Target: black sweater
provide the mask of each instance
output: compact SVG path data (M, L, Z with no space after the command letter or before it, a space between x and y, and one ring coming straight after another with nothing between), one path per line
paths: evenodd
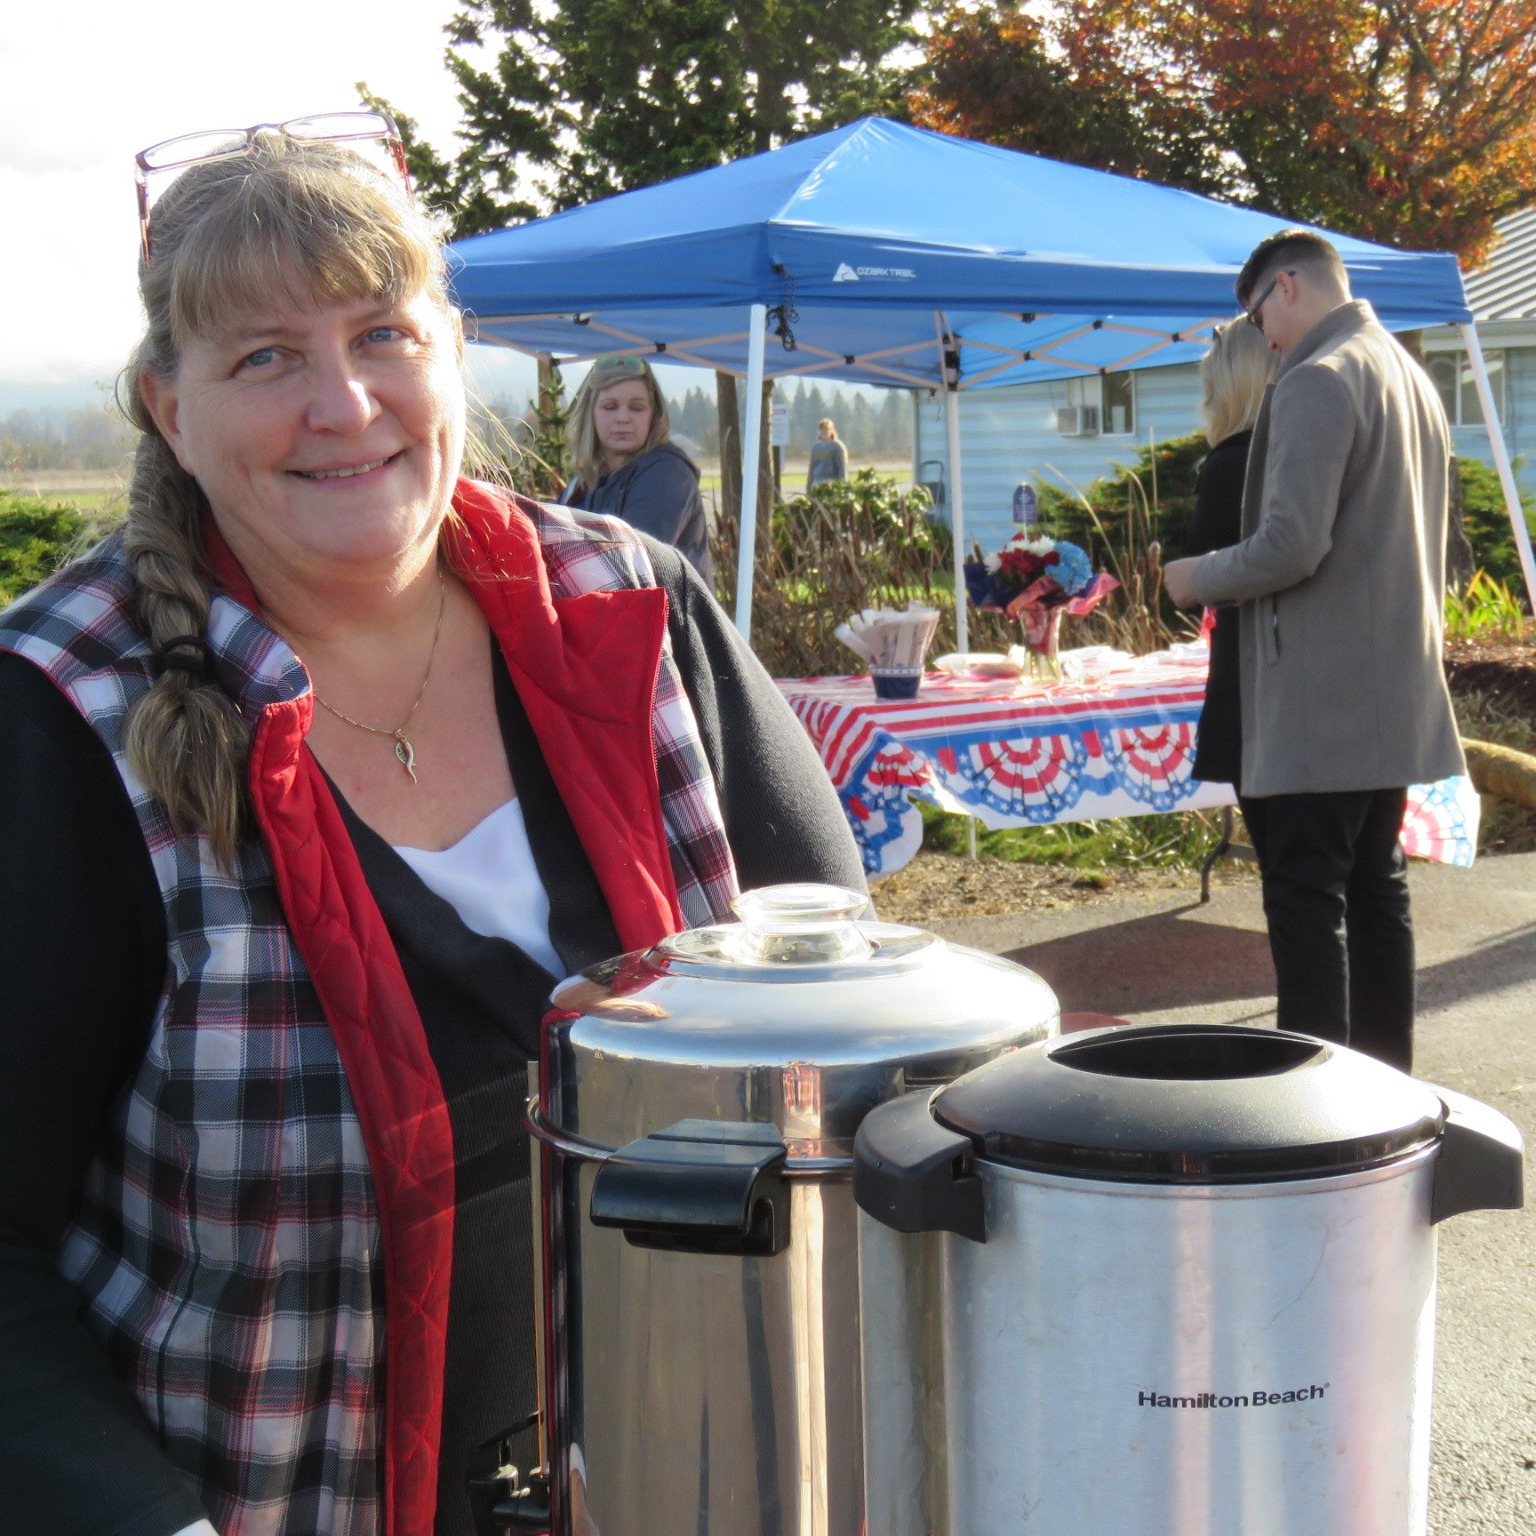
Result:
M1210 642L1210 667L1205 700L1198 727L1197 750L1191 776L1204 781L1238 784L1241 766L1241 717L1238 644L1238 609L1230 606L1219 609ZM1198 555L1240 543L1243 494L1251 429L1227 437L1210 451L1199 472L1196 495L1196 509L1187 534L1188 555Z
M124 785L101 741L46 676L15 655L0 654L0 975L6 979L0 1024L6 1070L0 1080L0 1472L7 1536L169 1536L203 1515L189 1484L163 1456L137 1403L79 1317L80 1295L55 1271L53 1257L114 1102L143 1055L163 980L167 941L159 889ZM342 805L361 864L399 952L447 1098L456 1152L456 1218L438 1536L462 1536L469 1528L462 1483L481 1446L533 1410L526 1136L520 1127L525 1061L532 1052L551 977L512 943L473 934L385 842ZM806 879L864 887L858 855L830 783L804 731L688 565L675 551L648 540L650 557L670 601L669 632L715 779L742 887ZM536 863L551 896L551 939L568 968L580 968L618 949L611 918L500 659L496 660L498 712Z

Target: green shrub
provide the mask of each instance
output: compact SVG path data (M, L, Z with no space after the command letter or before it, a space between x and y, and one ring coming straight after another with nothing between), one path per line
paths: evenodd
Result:
M776 558L786 561L797 560L808 527L816 529L814 537L822 543L838 529L861 545L886 550L897 544L904 553L904 563L927 569L932 563L952 563L952 543L948 525L931 519L932 500L922 487L904 487L896 481L868 467L857 470L847 479L822 483L774 507L773 540Z
M835 638L833 631L851 614L867 607L904 607L913 597L940 609L941 618L931 655L954 649L952 544L947 527L930 520L931 502L923 488L907 488L867 467L840 482L824 483L775 507L769 528L761 531L753 587L752 646L773 676L798 676L863 670L858 658ZM712 545L718 588L733 592L737 555L737 526L733 523L718 526Z
M93 532L93 520L69 505L0 489L0 607L7 605L62 565Z
M1196 480L1210 446L1203 434L1193 434L1140 449L1135 462L1093 482L1085 491L1042 482L1039 488L1040 516L1050 534L1083 544L1098 565L1113 571L1120 554L1134 541L1138 520L1145 518L1165 560L1184 555L1187 530L1194 513Z
M1493 581L1504 584L1517 592L1523 592L1524 585L1514 533L1505 504L1499 477L1494 468L1478 460L1463 457L1457 460L1460 473L1464 527L1477 566ZM1531 497L1522 495L1522 503L1528 527L1534 518Z

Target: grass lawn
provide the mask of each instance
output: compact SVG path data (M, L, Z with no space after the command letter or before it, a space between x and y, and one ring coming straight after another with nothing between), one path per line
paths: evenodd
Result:
M887 462L867 461L855 461L850 457L849 471L870 466L881 475L903 484L911 483L912 469L910 458ZM802 457L793 459L786 458L781 469L781 485L786 498L804 490L808 459ZM717 506L721 479L720 467L717 461L705 460L700 463L701 475L701 489Z
M1087 821L994 831L976 824L977 854L980 858L1040 865L1059 865L1084 870L1124 867L1160 868L1173 867L1198 868L1219 834L1220 812L1192 811L1172 814ZM923 804L924 850L960 854L969 850L970 824L968 819Z

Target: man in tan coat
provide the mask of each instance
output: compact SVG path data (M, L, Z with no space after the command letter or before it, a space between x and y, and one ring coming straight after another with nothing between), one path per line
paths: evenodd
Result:
M1248 824L1259 858L1277 984L1279 1025L1353 1045L1406 1070L1411 1066L1415 986L1409 894L1399 837L1407 786L1465 771L1441 661L1449 433L1437 393L1425 374L1351 291L1341 260L1331 243L1307 230L1271 236L1254 251L1236 282L1239 302L1285 360L1256 421L1246 476L1241 543L1166 567L1166 587L1175 604L1240 605L1243 794L1259 803Z

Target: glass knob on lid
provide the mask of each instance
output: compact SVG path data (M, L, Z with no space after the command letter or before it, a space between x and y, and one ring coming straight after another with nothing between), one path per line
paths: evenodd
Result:
M728 942L734 960L767 964L820 964L869 956L876 947L860 930L852 918L868 906L866 894L837 886L805 883L780 885L742 893L731 904L742 925Z

